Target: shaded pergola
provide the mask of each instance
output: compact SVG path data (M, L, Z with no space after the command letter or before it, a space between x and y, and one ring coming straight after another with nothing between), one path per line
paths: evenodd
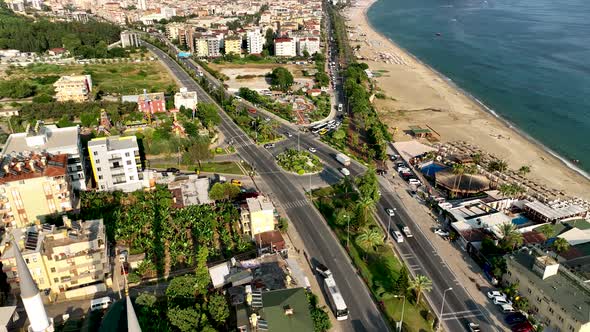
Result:
M446 189L449 193L457 196L461 196L475 194L482 192L490 188L490 181L485 176L477 174L456 174L451 170L442 170L435 174L436 187Z

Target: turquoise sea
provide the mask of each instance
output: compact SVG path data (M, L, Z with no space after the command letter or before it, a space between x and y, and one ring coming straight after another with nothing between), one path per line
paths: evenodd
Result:
M578 160L578 167L590 174L590 1L582 0L555 1L551 0L380 0L368 10L368 18L374 28L450 79L458 86L482 102L500 116L513 124L522 131L561 156L567 161Z

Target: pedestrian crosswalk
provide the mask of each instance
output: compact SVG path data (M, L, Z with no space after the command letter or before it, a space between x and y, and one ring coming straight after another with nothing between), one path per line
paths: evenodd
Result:
M473 309L475 310L469 310L454 312L443 313L443 314L442 320L451 320L468 318L477 317L484 317L483 313L478 309Z
M285 203L283 206L285 210L301 207L307 206L309 203L309 201L304 199L300 200Z

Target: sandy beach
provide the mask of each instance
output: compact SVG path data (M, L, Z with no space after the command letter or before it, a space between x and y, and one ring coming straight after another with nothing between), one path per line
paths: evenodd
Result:
M404 132L414 125L431 129L438 134L439 142L464 141L478 146L483 150L492 154L508 162L510 168L517 169L524 165L530 166L532 172L526 176L551 188L559 190L571 195L590 200L590 180L567 166L540 146L527 139L505 123L488 112L483 107L428 67L423 64L387 38L374 30L368 22L366 11L376 1L370 0L362 0L346 10L347 22L352 47L361 46L358 55L364 58L370 69L377 74L376 80L379 88L385 95L385 99L375 99L374 103L382 119L392 128L397 128L394 140L400 141L413 139Z

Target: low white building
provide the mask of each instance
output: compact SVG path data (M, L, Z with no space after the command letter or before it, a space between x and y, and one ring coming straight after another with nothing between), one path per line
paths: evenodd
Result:
M275 51L275 55L278 56L288 57L292 57L296 56L296 44L294 39L290 38L276 38L274 41Z
M182 87L179 92L175 94L174 99L174 105L177 110L183 107L187 109L196 110L198 99L196 91L188 91L186 87Z
M140 39L138 34L134 32L128 31L124 31L120 33L121 47L125 48L130 47L135 48L140 46Z

